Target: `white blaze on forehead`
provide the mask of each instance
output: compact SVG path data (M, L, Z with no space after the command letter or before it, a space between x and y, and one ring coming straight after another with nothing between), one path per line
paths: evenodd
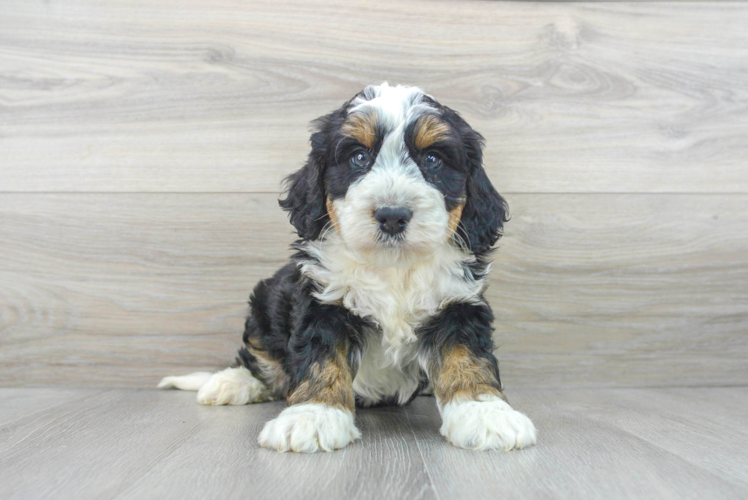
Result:
M392 188L396 188L396 177L408 177L412 179L424 179L416 163L409 157L404 140L404 127L400 127L389 133L385 138L382 144L373 167L372 168L372 173L379 171L387 171L393 184Z
M380 85L367 87L364 91L364 96L356 98L349 109L349 113L375 111L381 124L387 132L391 132L409 123L426 111L434 109L422 100L426 95L420 88L402 85L390 86L386 81Z

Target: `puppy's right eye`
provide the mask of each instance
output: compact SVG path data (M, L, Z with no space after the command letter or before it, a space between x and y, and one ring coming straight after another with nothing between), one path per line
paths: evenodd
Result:
M359 169L364 169L369 167L371 163L371 157L369 153L363 150L355 151L350 158L349 162L352 167Z

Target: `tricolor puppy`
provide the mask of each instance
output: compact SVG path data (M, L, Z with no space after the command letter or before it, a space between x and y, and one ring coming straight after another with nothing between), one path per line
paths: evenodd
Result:
M497 361L492 352L492 312L485 298L491 248L500 236L507 206L490 182L482 166L482 137L457 114L417 88L384 84L366 88L339 109L314 121L310 155L304 167L287 179L285 198L280 201L300 236L290 263L254 288L237 366L220 372L165 378L158 386L198 391L197 402L207 405L240 405L285 398L289 406L265 426L259 437L261 446L280 451L312 452L342 448L361 436L354 422L355 407L408 403L418 394L434 393L443 422L440 433L456 446L478 450L509 450L535 444L535 427L525 415L512 409L502 391Z

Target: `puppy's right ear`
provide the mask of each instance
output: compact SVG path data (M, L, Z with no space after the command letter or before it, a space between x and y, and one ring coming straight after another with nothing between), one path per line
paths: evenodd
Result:
M300 170L287 177L284 181L284 190L285 198L278 201L280 206L289 213L290 222L294 225L300 238L307 240L314 240L319 238L321 233L330 220L326 205L327 201L324 178L327 161L332 161L328 149L332 147L330 143L333 137L343 124L352 98L339 109L312 122L311 149L307 162Z
M284 190L285 198L279 200L280 206L288 213L291 224L295 227L300 238L307 240L316 240L329 220L329 216L327 212L324 184L325 141L323 132L319 131L311 135L312 150L304 167L287 177L284 181Z

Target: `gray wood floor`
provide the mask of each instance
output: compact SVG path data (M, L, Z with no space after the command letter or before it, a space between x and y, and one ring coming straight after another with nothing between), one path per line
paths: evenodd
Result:
M451 447L438 435L439 417L432 398L419 398L408 407L361 410L356 417L364 439L339 452L310 455L282 454L259 448L255 441L263 423L281 411L284 402L236 407L201 407L194 402L194 393L148 390L46 389L0 388L0 498L251 498L449 499L454 498L747 498L748 489L748 388L687 388L524 390L508 392L515 406L533 418L539 430L539 444L534 448L513 452L472 452Z

